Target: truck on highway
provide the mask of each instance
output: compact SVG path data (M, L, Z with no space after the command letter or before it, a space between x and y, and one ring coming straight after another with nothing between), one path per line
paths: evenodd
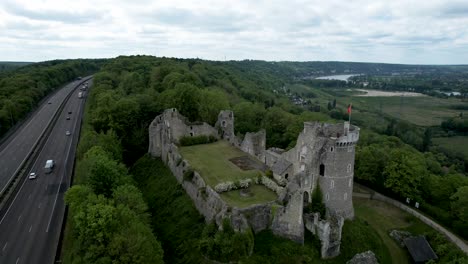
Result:
M78 98L83 98L84 94L83 92L79 92L78 94Z
M55 164L53 160L47 160L44 168L45 169L45 173L51 173L53 169Z

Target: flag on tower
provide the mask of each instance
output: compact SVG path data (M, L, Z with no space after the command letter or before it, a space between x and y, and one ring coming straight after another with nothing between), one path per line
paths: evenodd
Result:
M349 104L347 109L347 113L350 114L351 114L352 108L352 104Z

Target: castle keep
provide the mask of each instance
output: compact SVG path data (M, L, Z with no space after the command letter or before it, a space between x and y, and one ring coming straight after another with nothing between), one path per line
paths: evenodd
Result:
M339 255L342 227L345 219L352 219L354 215L352 196L354 169L355 146L359 138L359 128L348 123L332 124L305 121L303 130L298 137L295 147L287 151L276 148L266 149L266 134L264 130L254 133L246 133L242 140L234 134L234 116L232 111L220 111L215 128L205 123L191 123L172 107L154 119L149 128L149 152L152 156L159 157L166 163L193 201L196 207L207 221L216 221L219 225L223 218L229 218L233 227L239 231L251 227L255 233L265 229L270 229L276 234L303 243L305 228L318 236L322 243L321 253L324 258ZM229 206L218 194L232 189L232 183L228 182L214 186L207 185L200 174L196 170L190 180L184 179L184 174L190 170L190 163L179 154L178 144L181 137L192 137L201 135L210 136L226 141L262 163L272 171L273 178L262 176L258 178L241 181L241 188L247 187L252 183L262 184L277 194L277 201L263 204L256 204L243 209ZM322 191L327 214L323 217L316 213L308 213L303 209L312 202L312 193L318 185Z

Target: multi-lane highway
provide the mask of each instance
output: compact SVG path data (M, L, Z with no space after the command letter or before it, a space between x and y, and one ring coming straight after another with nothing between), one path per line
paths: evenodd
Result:
M25 159L37 141L45 130L55 113L59 108L60 104L66 97L79 83L78 80L67 85L51 97L26 121L24 125L20 127L16 133L0 146L0 195L4 192Z
M53 116L57 112L58 118L51 130L42 149L38 150L38 154L29 172L36 172L37 178L33 180L26 179L20 183L17 193L11 197L11 201L0 213L0 263L11 263L15 264L24 263L53 263L58 244L65 207L63 196L70 183L77 140L81 122L84 100L78 98L79 89L74 89L79 83L73 82L58 92L49 100L51 104L46 101L29 122L15 134L0 155L0 164L20 164ZM46 174L44 168L45 164L48 159L55 160L55 167L50 174ZM6 175L2 172L2 185L18 168L10 165ZM21 153L16 153L12 156L2 153L11 149L22 149ZM59 104L65 100L64 108L59 108ZM67 136L65 131L70 131L71 135ZM73 94L66 100L69 93Z

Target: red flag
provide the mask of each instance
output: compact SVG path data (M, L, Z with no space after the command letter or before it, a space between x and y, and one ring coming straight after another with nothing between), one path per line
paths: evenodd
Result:
M347 110L348 114L351 114L352 108L352 104L349 104Z

